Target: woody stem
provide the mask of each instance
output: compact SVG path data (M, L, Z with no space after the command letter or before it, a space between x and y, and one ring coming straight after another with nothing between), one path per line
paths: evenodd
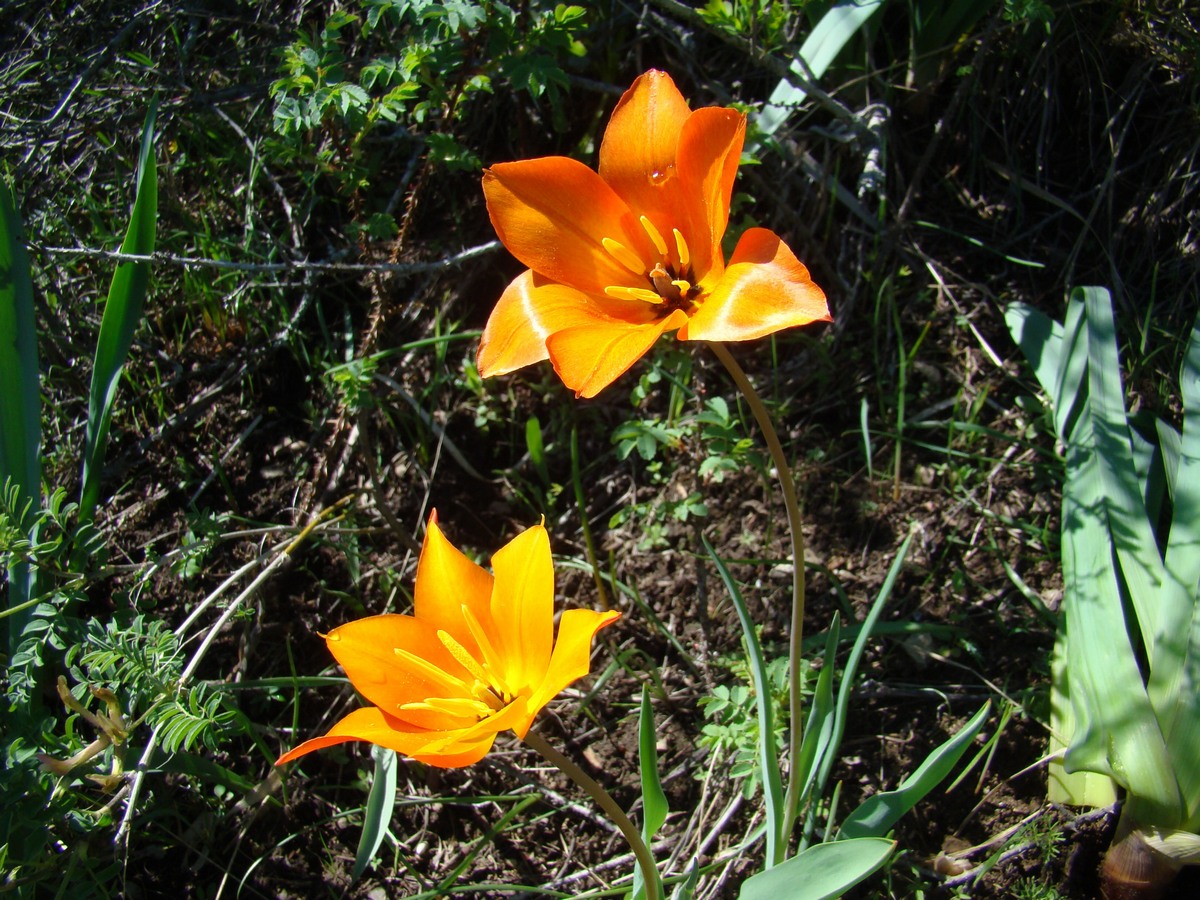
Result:
M710 341L709 346L727 370L748 404L763 435L779 481L790 529L793 570L793 599L789 640L789 750L791 762L784 804L785 815L780 837L784 847L796 817L799 798L799 775L797 760L803 736L803 715L801 689L801 664L805 603L804 544L801 513L790 466L768 411L744 372L723 344Z
M595 800L626 838L642 871L646 900L661 900L656 864L639 831L624 812L602 786L588 775L573 761L553 747L537 733L531 730L524 737L525 743L565 774Z

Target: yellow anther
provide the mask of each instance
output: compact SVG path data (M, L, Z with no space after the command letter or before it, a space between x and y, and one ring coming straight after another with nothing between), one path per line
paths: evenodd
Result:
M679 289L680 293L686 295L687 292L691 290L692 286L687 280L674 280L670 283Z
M606 237L602 239L603 248L617 261L636 275L641 275L645 273L645 266L642 260L632 251L624 245L611 238Z
M654 304L662 304L663 298L657 293L649 289L610 285L603 288L606 294L617 299L642 301Z
M686 269L690 262L690 255L687 243L681 232L676 227L673 232L681 269Z
M478 680L487 683L491 682L483 666L452 636L444 630L438 630L437 635L441 642L456 660Z
M640 217L640 223L655 246L660 256L666 258L668 251L667 244L658 230L654 225L649 218L644 215Z
M439 668L428 661L408 651L398 648L394 648L394 654L410 669L412 673L436 685L450 693L462 696L471 696L471 687L462 680Z

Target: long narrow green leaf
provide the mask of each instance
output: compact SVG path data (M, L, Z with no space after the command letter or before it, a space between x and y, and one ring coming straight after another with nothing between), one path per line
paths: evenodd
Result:
M839 687L829 747L820 763L818 777L814 790L818 796L822 793L836 761L836 749L840 746L847 722L851 694L858 665L866 649L866 645L895 585L913 538L910 532L899 548L877 596L863 623L862 627L848 657Z
M1152 669L1156 663L1156 644L1163 631L1163 616L1170 613L1166 601L1170 593L1153 529L1147 516L1130 446L1128 419L1125 406L1110 293L1104 288L1085 287L1071 292L1074 300L1082 299L1086 307L1088 338L1088 387L1097 469L1102 482L1102 496L1123 579L1127 582L1129 596Z
M352 881L357 881L371 862L389 829L396 798L397 780L397 753L393 750L373 744L371 754L375 764L375 770L364 813L363 827L357 849L352 875Z
M753 622L736 582L708 540L702 534L701 538L706 551L714 563L736 609L746 646L748 665L754 686L759 730L759 753L765 802L767 846L765 865L767 870L780 863L786 848L786 835L782 834L782 824L785 818L784 799L781 774L775 744L774 716L769 680L762 651Z
M1184 830L1200 832L1200 767L1195 764L1195 748L1200 746L1200 682L1200 318L1199 314L1193 326L1188 348L1180 372L1180 387L1185 419L1177 450L1173 516L1166 551L1166 567L1172 581L1191 603L1190 615L1185 623L1179 615L1166 624L1172 630L1164 638L1163 656L1175 659L1174 671L1153 673L1151 694L1176 767L1177 777L1186 808Z
M82 470L79 522L86 525L92 521L100 494L100 474L120 376L131 346L134 333L142 318L150 273L150 262L122 262L117 267L109 289L94 358ZM157 214L157 170L153 156L153 139L157 105L156 100L147 115L139 154L136 195L127 232L121 247L123 253L148 257L154 251Z
M894 841L871 837L849 840L841 840L813 845L771 870L752 876L743 883L739 896L743 900L826 900L840 896L881 867L890 856L895 846Z
M6 180L0 183L0 489L9 481L17 487L18 509L30 504L31 512L40 508L41 500L39 361L37 356L33 290L27 254L16 205ZM10 619L8 649L11 654L33 608L27 605L36 592L36 575L23 561L13 564L8 574L9 590L5 608L24 607ZM31 539L37 539L30 522L25 526Z
M836 755L838 747L831 745L834 733L835 707L832 688L833 676L836 666L836 652L840 637L840 623L836 613L827 634L822 667L818 675L811 700L801 747L792 764L796 767L796 777L800 786L798 808L802 809L809 799L823 760L830 754Z
M665 821L669 810L668 803L659 778L657 759L657 734L647 686L643 684L639 714L639 766L643 805L643 817L642 836L646 846L650 847L653 838ZM645 888L641 866L636 866L634 875L633 896L636 900L645 896ZM658 885L658 896L662 896L661 879Z
M991 707L990 700L954 735L930 753L918 768L902 781L896 789L872 795L846 817L839 832L838 840L871 837L884 837L898 820L931 791L948 775L985 723Z

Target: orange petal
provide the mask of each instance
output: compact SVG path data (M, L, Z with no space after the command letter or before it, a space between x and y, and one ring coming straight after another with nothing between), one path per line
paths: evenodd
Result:
M599 612L585 609L570 609L563 612L559 622L558 633L551 660L543 681L529 702L531 713L530 719L566 687L589 672L592 642L597 632L616 621L621 615L616 611ZM529 726L528 722L523 728L514 728L519 737L524 738Z
M435 627L411 616L390 614L370 617L353 621L334 629L326 638L328 647L360 694L391 716L409 723L409 727L450 729L464 727L464 719L446 713L428 710L402 710L402 706L435 697L455 696L454 691L428 678L404 663L394 652L397 647L428 661L431 665L471 684L472 677L437 638Z
M547 281L531 270L526 270L510 284L491 313L482 337L478 357L478 369L482 377L502 375L548 358L546 339L554 332L594 321L598 317L613 317L643 322L653 316L655 310L649 304L605 298L603 305L573 288Z
M495 731L484 734L471 741L457 739L458 732L416 731L404 730L404 723L387 715L375 707L365 707L353 711L340 721L324 736L308 740L279 758L274 765L283 765L313 751L337 744L353 741L365 741L392 749L407 756L444 768L466 766L478 761L487 753L494 741ZM441 749L431 753L427 749L432 744L442 744Z
M479 621L487 621L494 578L490 573L470 560L449 542L440 528L435 510L430 516L418 564L414 593L414 616L435 630L445 630L476 657L480 658L478 646L465 622L462 609L465 604Z
M679 333L680 340L739 341L756 339L786 328L804 325L816 321L830 321L830 316L824 292L812 282L807 269L777 235L764 228L751 228L742 236L723 276Z
M494 646L502 661L503 676L508 688L515 693L528 695L542 680L551 656L554 624L554 574L548 535L543 525L536 525L523 532L498 551L492 558L495 580L491 603L491 621L494 627Z
M722 253L720 247L728 222L730 200L744 140L746 117L733 109L710 107L698 110L689 117L679 137L678 164L678 204L684 211L685 235L691 251L696 281L716 281L722 274Z
M500 240L517 259L547 279L598 296L607 285L629 284L636 277L602 247L604 237L618 241L640 258L649 260L653 245L625 203L599 175L581 162L563 157L548 157L494 165L483 173L483 186L490 218Z
M649 350L663 333L685 326L688 318L682 310L676 310L664 318L640 325L615 319L599 318L588 324L570 328L552 334L547 341L551 361L566 386L575 391L577 396L591 398L622 375Z
M639 77L625 93L615 108L602 141L599 158L599 173L638 215L647 215L661 231L665 226L654 213L661 208L664 197L659 188L674 177L679 136L690 113L687 103L669 76L662 71L650 70ZM665 224L667 236L679 223Z

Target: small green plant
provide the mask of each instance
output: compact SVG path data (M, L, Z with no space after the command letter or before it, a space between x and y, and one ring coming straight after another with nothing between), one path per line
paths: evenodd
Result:
M760 737L753 680L748 672L744 656L724 660L720 662L738 681L732 685L716 685L712 694L700 699L700 706L708 722L702 727L697 746L711 748L714 752L731 753L734 758L728 774L732 777L743 780L742 794L750 800L761 788L761 760L758 749ZM787 708L788 676L787 656L778 656L767 664L766 671L774 706L782 710ZM786 718L781 715L774 721L776 751L782 748L787 728Z

